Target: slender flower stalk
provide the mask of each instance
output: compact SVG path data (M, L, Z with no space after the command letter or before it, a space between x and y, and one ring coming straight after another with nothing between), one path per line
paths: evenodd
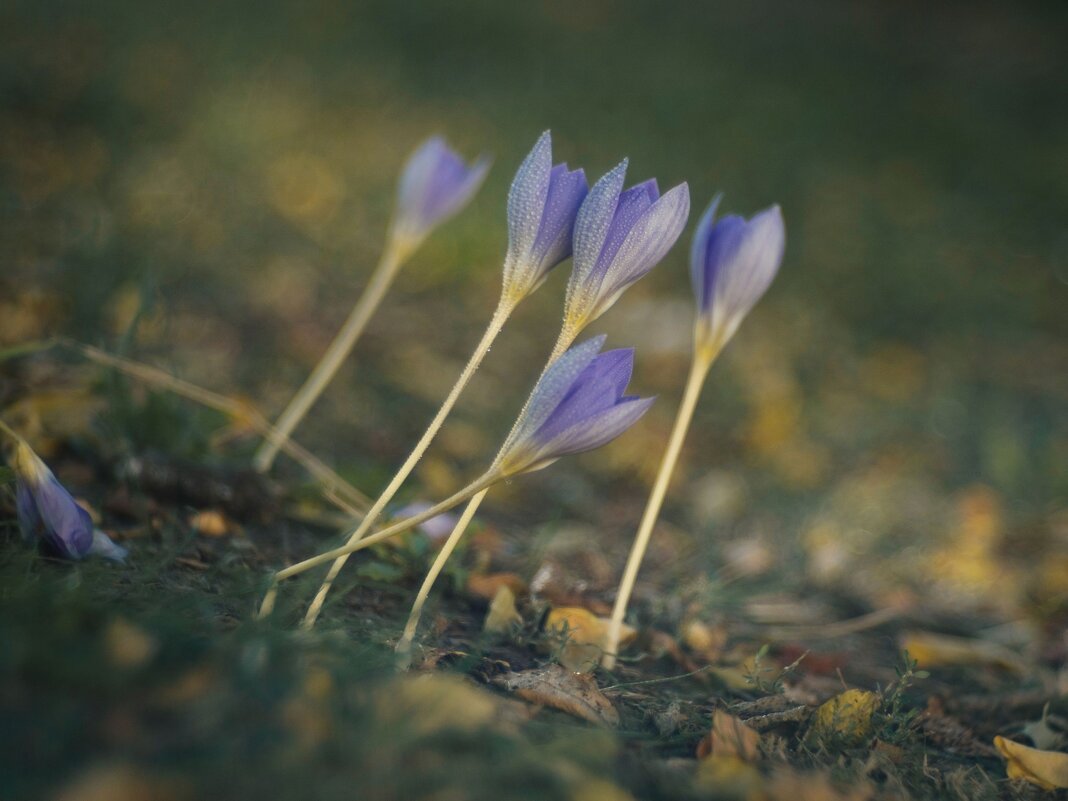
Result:
M713 363L745 317L767 289L779 269L785 245L785 232L780 210L776 205L748 220L738 216L728 216L717 222L714 216L720 200L717 196L698 224L691 251L691 276L697 303L692 363L676 419L630 553L617 595L604 646L603 666L608 670L614 667L622 625L631 593L706 378Z
M542 469L563 456L594 449L618 436L643 416L654 399L623 395L633 370L633 349L616 350L597 355L605 338L600 336L572 348L552 361L541 376L490 470L504 477ZM412 645L423 607L436 580L465 532L490 484L474 496L439 552L420 589L401 638L396 647L396 666L403 670L410 666Z
M397 204L387 241L379 262L365 290L318 364L279 417L274 426L284 439L291 434L330 382L347 357L388 290L400 268L435 227L456 214L467 204L481 185L489 168L489 161L483 157L469 167L440 137L433 137L416 150L406 165L399 183ZM254 456L254 468L262 473L269 470L279 449L278 443L267 440L263 443Z
M627 190L623 188L628 163L625 159L596 183L579 210L574 232L574 263L566 294L564 321L556 343L538 381L539 387L553 366L586 327L611 307L626 289L656 266L676 242L689 215L689 195L687 183L680 184L661 197L655 179L646 181ZM472 497L430 570L411 613L405 632L397 646L397 665L403 669L410 663L411 646L423 605L435 580L491 488L487 487ZM533 393L528 399L494 464L500 464L534 400Z
M449 498L418 514L400 521L372 535L308 559L278 572L260 610L260 617L270 613L275 602L278 582L300 574L319 565L368 547L412 528L451 509L499 481L524 473L544 468L562 456L596 448L619 435L643 414L652 400L622 395L633 365L633 350L612 351L596 355L605 338L601 337L576 347L563 356L547 371L536 387L525 412L502 449L500 459L481 476ZM455 546L455 541L444 545L450 552Z
M586 177L581 169L572 171L564 163L553 166L551 135L547 130L539 139L518 170L509 192L508 207L509 247L504 261L502 290L497 308L485 333L445 400L419 441L349 539L349 544L359 541L371 528L424 454L514 309L542 284L550 271L571 255L574 220L578 209L587 192ZM313 626L332 585L347 559L344 555L335 561L307 611L303 625L307 628Z

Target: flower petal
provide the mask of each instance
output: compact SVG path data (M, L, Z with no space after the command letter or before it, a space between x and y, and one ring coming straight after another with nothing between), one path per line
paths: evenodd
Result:
M113 542L108 535L101 531L94 529L92 543L88 551L88 555L95 556L117 562L124 562L128 554L128 549Z
M572 273L568 288L566 303L570 306L572 295L584 289L589 275L594 269L614 218L629 162L625 159L605 175L592 187L578 212L574 232L574 253Z
M73 498L54 477L50 475L50 480L46 482L33 493L44 530L44 538L50 542L60 555L73 559L80 559L88 553L93 543L93 527L91 518L86 511L75 502Z
M651 206L657 198L658 193L655 178L621 192L613 220L605 239L596 263L587 280L590 284L595 284L599 287L628 236L636 223Z
M540 449L529 470L541 469L562 456L574 454L598 448L619 436L642 417L654 401L656 397L628 399L590 418L578 421L575 425L562 432Z
M705 272L714 274L711 289L711 308L707 317L711 332L723 344L733 335L744 318L767 290L778 271L785 249L785 228L779 206L773 206L754 217L745 227L743 240L739 243L733 240L740 234L735 224L724 235L722 246L716 238L711 243ZM720 227L730 219L724 218Z
M625 390L633 370L634 348L611 350L597 356L575 380L571 390L537 429L537 439L547 441L580 421L592 417L614 405Z
M635 222L608 269L601 284L598 301L593 310L590 319L595 319L613 305L622 293L659 263L674 245L685 226L689 211L689 193L687 184L683 183L670 190L658 200Z
M710 283L704 267L705 259L710 238L714 227L715 215L722 198L722 194L717 194L704 212L697 225L691 247L690 257L691 277L692 287L697 300L699 313L707 309L710 304Z
M455 214L468 203L483 181L490 165L489 159L481 158L469 168L458 154L451 150L440 136L433 136L417 148L404 167L398 186L397 207L395 218L395 234L416 242L423 238L436 226Z
M544 131L518 169L510 188L507 203L507 213L509 236L509 262L517 261L521 263L524 257L531 252L537 237L551 181L552 163L552 147L550 131Z
M539 269L538 279L542 281L549 271L572 254L574 225L577 213L589 190L583 169L569 171L566 164L560 164L553 168L548 192L537 237L533 245L532 256Z
M563 398L572 390L575 380L594 359L606 339L605 335L600 335L571 348L550 365L535 387L526 408L522 421L508 441L506 446L517 442L537 430L555 410Z

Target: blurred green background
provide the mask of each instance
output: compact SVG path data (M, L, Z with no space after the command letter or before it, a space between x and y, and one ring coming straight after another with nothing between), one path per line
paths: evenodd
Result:
M748 214L778 201L788 224L787 254L780 277L712 373L664 517L662 543L690 543L660 557L683 573L765 573L850 587L877 602L934 586L940 598L987 606L1043 608L1064 594L1068 563L1065 299L1068 286L1068 48L1068 8L1062 3L760 2L312 2L297 3L6 3L0 17L7 41L0 55L0 346L60 332L115 348L277 413L324 349L371 272L389 218L396 175L410 150L439 131L466 155L493 154L491 177L468 211L436 233L406 268L344 373L299 431L299 439L372 494L402 458L454 378L493 308L505 244L504 199L515 167L542 129L552 128L556 155L595 178L628 155L632 179L690 183L695 213L722 191L725 209ZM598 324L614 346L637 345L636 391L662 397L641 426L607 448L514 484L483 512L512 534L565 519L589 524L616 560L625 553L674 412L686 367L691 314L686 259L690 227L677 249ZM566 264L510 324L413 485L411 497L442 497L483 465L503 435L556 335ZM62 380L47 372L5 389L5 403Z

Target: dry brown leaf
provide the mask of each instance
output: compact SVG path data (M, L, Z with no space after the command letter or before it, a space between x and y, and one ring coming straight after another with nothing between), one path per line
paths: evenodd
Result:
M927 632L910 632L903 635L901 646L921 668L944 666L969 666L981 664L987 664L1022 675L1028 672L1028 666L1020 657L1008 648L991 642Z
M591 676L574 673L559 665L551 665L543 668L504 674L493 679L495 684L529 702L555 708L594 723L614 727L619 725L619 715L609 700L604 696Z
M1025 780L1046 790L1063 789L1068 788L1068 753L1038 750L996 735L993 743L1007 762L1006 768L1009 778Z
M490 601L494 599L500 587L505 586L511 591L514 598L523 595L527 589L526 583L521 577L514 573L496 573L492 574L473 574L469 576L466 587L468 594Z
M516 607L514 594L507 584L502 584L498 588L490 606L484 622L483 629L489 633L506 633L510 631L513 625L521 625L523 620Z
M753 762L759 759L761 738L759 734L738 718L720 709L714 710L711 731L698 745L697 756L703 759L711 756L720 757L733 757L746 762Z

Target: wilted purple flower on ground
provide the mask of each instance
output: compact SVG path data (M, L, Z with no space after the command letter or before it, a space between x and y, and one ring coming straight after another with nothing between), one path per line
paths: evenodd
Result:
M43 542L47 550L60 557L78 560L91 553L120 561L125 557L127 551L113 543L104 533L94 530L90 516L73 498L39 457L25 443L20 442L17 447L14 465L17 477L16 506L20 528L25 539Z
M400 178L393 230L393 235L408 248L414 248L439 224L460 211L474 195L484 179L490 164L487 158L481 157L469 167L457 153L450 149L442 137L434 136L421 145L409 159Z
M571 171L565 162L552 166L552 147L550 131L546 131L541 136L518 170L510 189L507 208L509 235L509 246L504 267L504 290L519 299L538 287L551 269L572 254L572 235L577 212L589 190L583 169Z
M687 183L679 184L661 197L654 178L623 191L627 163L625 159L595 184L579 210L574 230L574 265L567 292L565 322L574 329L580 329L604 313L628 287L647 273L665 256L680 235L689 213L689 195Z
M523 415L502 451L498 464L505 475L542 469L563 456L594 449L617 437L643 415L654 399L623 395L633 370L633 349L613 350L597 355L606 337L599 336L568 350L548 368L535 387Z
M703 216L694 235L691 254L691 275L698 308L698 341L703 346L718 350L731 338L744 318L768 288L777 273L784 253L785 231L780 208L776 204L747 220L739 215L728 215L717 221L715 215L720 200L717 196Z

